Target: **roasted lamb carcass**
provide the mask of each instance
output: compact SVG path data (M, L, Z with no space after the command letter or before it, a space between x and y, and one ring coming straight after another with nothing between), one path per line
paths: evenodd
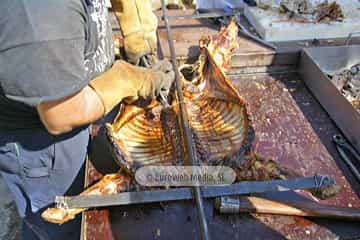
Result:
M232 51L237 47L237 38L238 30L236 25L233 21L228 27L223 29L214 37L201 39L201 45L202 53L196 66L190 71L194 72L188 79L182 78L182 85L185 103L197 156L201 164L212 165L225 164L233 159L237 159L249 148L252 136L251 125L245 102L223 72L228 69ZM108 134L116 160L121 167L133 172L139 167L149 165L184 165L185 152L183 148L182 137L179 121L178 101L174 98L171 103L171 109L165 109L155 100L147 107L128 105L121 111L113 124L108 126Z
M230 66L230 60L233 50L238 46L237 41L238 30L236 25L233 21L227 28L223 28L217 35L200 40L201 54L197 63L192 66L181 67L182 72L192 73L182 79L182 85L186 107L193 136L193 141L198 159L202 165L226 165L235 169L237 173L237 180L267 180L271 179L293 177L297 175L281 167L272 160L260 157L250 151L252 140L254 136L246 103L224 73ZM107 125L107 134L115 160L121 169L128 174L118 173L108 176L81 194L103 194L129 190L128 186L132 184L132 176L139 167L151 165L185 165L186 154L183 143L183 137L179 122L178 100L174 98L170 100L171 109L167 109L155 100L146 105L124 105L112 125ZM42 213L43 218L51 222L62 224L86 209L51 208ZM113 192L104 191L103 188L108 189L109 183ZM112 178L116 184L111 186Z

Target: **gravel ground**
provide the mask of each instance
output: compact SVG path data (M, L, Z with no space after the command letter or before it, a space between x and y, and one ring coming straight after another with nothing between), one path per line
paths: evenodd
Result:
M0 179L0 240L18 240L19 238L20 225L20 221L16 208L15 202L13 201L9 191L5 183L1 177Z

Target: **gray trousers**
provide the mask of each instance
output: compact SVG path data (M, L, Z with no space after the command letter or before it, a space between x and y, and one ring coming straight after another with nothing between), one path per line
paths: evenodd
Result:
M7 184L15 200L20 215L23 221L23 240L42 239L79 239L80 225L80 218L60 226L43 221L40 215L46 207L52 206L55 196L62 195L75 195L80 193L83 188L84 176L84 164L87 152L89 140L89 128L82 128L66 134L57 136L51 135L44 129L19 130L10 132L0 133L0 172Z

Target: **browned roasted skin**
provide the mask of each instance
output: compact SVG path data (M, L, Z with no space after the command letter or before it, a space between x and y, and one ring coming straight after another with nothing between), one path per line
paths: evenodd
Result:
M236 24L232 22L227 28L223 28L217 35L201 40L201 46L202 52L198 62L193 70L194 74L192 81L182 80L182 85L187 112L192 130L194 143L198 157L201 163L207 165L218 164L230 161L233 157L238 158L240 154L244 153L249 141L250 129L251 128L245 102L223 72L230 68L230 60L234 49L238 47L237 39L238 31ZM166 110L155 101L146 109L135 106L127 106L121 113L112 125L107 127L120 166L133 172L139 167L147 165L183 165L184 152L178 117L178 103L176 99L171 102L172 108Z
M184 96L191 127L192 127L193 137L199 159L202 164L207 165L211 165L226 164L230 161L239 159L242 155L250 146L252 135L250 118L247 109L246 103L227 77L224 72L230 68L230 62L233 50L238 47L237 38L238 30L234 21L227 28L223 28L217 35L209 39L203 39L200 44L202 49L197 71L192 82L186 81L183 82Z
M81 193L80 195L93 195L110 194L114 194L123 191L127 190L130 183L131 179L130 177L122 173L116 173L114 174L110 174L105 176L98 182ZM41 214L42 218L49 222L57 224L62 224L70 220L74 219L76 215L86 210L85 208L72 209L62 208L49 208Z

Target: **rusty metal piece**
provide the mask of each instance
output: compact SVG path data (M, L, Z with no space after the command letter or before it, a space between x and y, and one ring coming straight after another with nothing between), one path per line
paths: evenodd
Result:
M316 21L318 22L339 21L343 21L343 20L345 17L342 9L340 5L335 1L331 2L333 3L324 3L320 4L317 6L315 11L316 15Z

